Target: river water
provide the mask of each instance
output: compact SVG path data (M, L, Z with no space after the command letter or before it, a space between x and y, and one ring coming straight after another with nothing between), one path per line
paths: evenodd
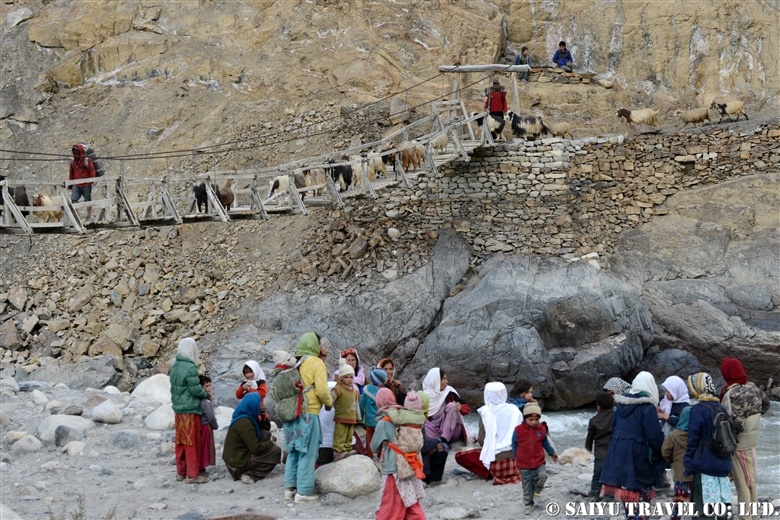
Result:
M758 496L773 499L780 497L780 403L772 401L770 411L762 418L757 447L758 459ZM580 409L572 411L551 412L543 414L542 420L547 422L558 453L569 447L584 447L587 430L588 421L597 412L593 409ZM475 412L466 417L466 424L470 434L476 435L478 428L478 416Z

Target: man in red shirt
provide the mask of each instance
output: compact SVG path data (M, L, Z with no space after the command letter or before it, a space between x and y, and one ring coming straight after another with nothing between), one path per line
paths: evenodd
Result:
M506 97L506 91L499 83L499 79L494 79L492 87L487 92L484 108L488 110L491 118L492 117L500 124L496 131L496 135L500 135L503 131L505 123L505 115L508 111L508 107Z
M84 149L81 144L75 144L72 148L73 159L70 164L69 175L69 180L89 179L96 177L96 172L92 160L87 157ZM92 200L91 195L92 183L83 183L71 185L71 202L77 203L83 194L85 203ZM91 223L91 217L92 209L90 205L87 209L87 219L86 224Z

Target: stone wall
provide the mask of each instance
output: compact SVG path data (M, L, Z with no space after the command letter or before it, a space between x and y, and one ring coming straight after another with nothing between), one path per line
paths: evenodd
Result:
M520 251L524 253L583 254L594 251L609 256L621 232L646 222L654 216L666 213L663 203L667 197L687 188L717 183L737 177L776 170L780 165L780 122L775 120L741 132L736 125L720 125L674 134L602 137L577 140L545 139L536 142L512 141L489 148L474 149L470 162L456 161L443 166L436 176L420 175L412 189L384 194L388 210L404 209L422 230L450 225L465 235L477 253Z

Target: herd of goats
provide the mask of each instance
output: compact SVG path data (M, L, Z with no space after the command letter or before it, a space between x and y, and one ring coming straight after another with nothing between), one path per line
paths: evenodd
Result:
M361 164L365 164L368 181L373 182L379 176L387 176L387 165L395 164L397 153L404 171L415 171L425 159L425 145L412 142L396 146L392 144L376 152L371 152L366 155L347 155L340 157L341 163L337 163L332 159L326 161L330 166L297 172L292 176L296 189L301 190L308 188L316 196L321 195L327 182L328 174L339 187L339 191L345 191L361 179ZM503 118L493 115L486 115L475 120L480 130L485 123L494 140L501 138L506 140L505 127L512 138L522 138L528 140L538 140L543 134L555 137L573 137L570 124L564 122L552 123L537 115L519 115L510 110ZM743 101L732 101L722 104L713 101L709 108L704 107L690 110L676 110L675 115L684 123L683 128L690 124L700 127L706 121L713 124L708 111L715 110L720 116L719 124L726 116L734 123L742 115L748 120ZM36 211L35 217L37 221L56 222L63 218L61 198L39 193L32 197L33 206L52 206L52 211ZM617 111L617 117L623 117L627 125L642 124L657 127L660 110L647 109L633 110L622 108ZM212 188L222 206L228 211L236 200L229 182L221 188L215 184ZM268 199L276 194L289 191L290 175L279 175L269 182ZM208 212L208 197L205 183L194 185L193 190L199 212ZM30 202L25 187L20 186L6 188L17 206L29 206ZM443 132L429 142L434 151L444 151L449 143L448 133ZM3 209L3 199L0 195L0 217ZM300 193L303 200L307 191ZM0 181L6 179L0 174Z

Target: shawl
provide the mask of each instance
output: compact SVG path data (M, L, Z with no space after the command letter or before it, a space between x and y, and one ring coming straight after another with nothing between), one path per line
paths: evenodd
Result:
M634 379L632 383L631 390L631 394L638 394L642 393L651 399L653 405L658 406L659 400L658 388L654 378L649 372L641 371Z
M177 354L182 356L190 360L197 365L197 345L194 339L190 338L185 338L180 341L178 345Z
M683 431L687 431L689 422L690 412L692 407L687 405L682 411L679 416L678 422L675 428Z
M252 360L248 360L242 365L251 369L253 373L253 381L258 382L265 380L265 376L263 371L260 366L256 361ZM243 373L243 367L242 368L242 375Z
M377 406L378 411L385 411L390 408L399 408L399 407L396 401L394 393L389 389L385 388L380 388L375 397L375 402Z
M230 425L231 426L238 420L242 418L247 418L253 423L256 432L257 438L261 438L261 430L259 417L262 412L261 407L261 399L259 393L253 392L245 395L236 408L233 413Z
M679 376L670 376L663 382L662 387L672 395L672 400L668 400L665 396L661 401L659 406L664 413L668 415L671 411L673 403L690 403L690 399L688 394L688 390L685 382Z
M296 356L301 357L305 355L310 355L318 358L320 354L320 346L319 341L314 333L310 332L302 335L296 347Z
M478 409L482 420L485 431L484 443L480 455L480 460L486 468L490 470L490 465L495 459L497 454L511 449L514 430L523 421L519 409L515 406L507 403L507 388L502 382L491 382L485 385L484 394L485 405Z
M714 396L715 388L711 376L707 373L702 372L689 376L687 380L687 385L693 397L700 401L717 401L718 399Z
M613 377L608 380L603 387L604 390L613 392L617 395L626 395L630 391L631 385L627 382L618 377Z
M441 386L441 372L439 368L431 368L428 372L423 381L423 389L430 399L429 410L429 416L434 416L446 403L446 399L451 391L459 395L455 389L448 385L442 391Z
M727 385L721 390L720 397L722 399L728 389L732 386L736 384L744 385L748 382L748 378L741 362L735 358L724 358L721 364L721 373Z

